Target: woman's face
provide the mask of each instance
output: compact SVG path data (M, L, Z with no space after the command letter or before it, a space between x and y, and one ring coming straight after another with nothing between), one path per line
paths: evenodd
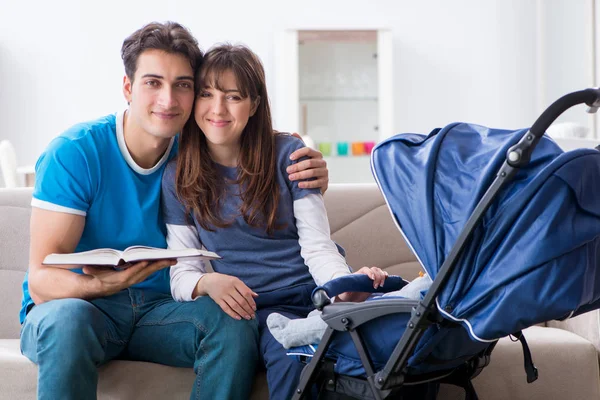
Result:
M219 85L223 88L223 92L213 87L206 87L202 88L196 100L194 114L196 122L204 133L212 150L218 148L231 150L239 148L241 135L249 119L257 110L249 96L243 99L237 85L236 78L231 70L227 70L221 75Z

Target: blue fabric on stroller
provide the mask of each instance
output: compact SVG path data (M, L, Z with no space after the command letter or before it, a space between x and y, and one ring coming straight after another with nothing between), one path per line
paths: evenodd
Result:
M519 171L511 183L502 189L474 232L436 300L437 309L446 320L430 326L417 345L408 362L407 374L424 374L456 367L500 338L540 322L565 318L597 307L600 296L600 274L596 272L600 257L600 152L588 148L565 153L547 136L542 136L530 162ZM520 140L528 130L506 131L463 123L457 123L432 131L429 135L401 134L380 143L372 152L372 170L395 221L427 273L434 279L472 213L504 163L508 149ZM387 315L358 328L376 370L384 366L406 328L411 311L404 314ZM336 360L335 372L343 375L365 376L365 369L349 335L336 335L326 355ZM389 297L372 301L387 301ZM307 349L292 349L297 352Z
M484 342L494 340L540 322L568 317L600 300L600 275L596 272L600 258L600 152L590 149L581 149L565 153L547 136L543 136L535 150L529 163L519 171L512 182L500 192L463 250L459 263L437 298L437 308L447 318L461 323L475 340ZM395 220L426 270L433 279L479 201L497 174L506 157L507 150L525 134L527 130L511 131L492 129L470 124L452 124L425 137L421 135L399 135L378 145L372 156L372 169Z
M431 327L418 344L409 362L408 372L412 375L418 375L456 367L462 364L464 360L485 349L489 344L475 341L469 337L467 331L456 325L445 326L442 324ZM406 312L383 316L358 328L375 369L381 369L388 360L391 353L405 329L411 316L410 311L416 302L407 302ZM338 335L333 340L327 352L328 358L336 360L334 371L340 375L353 376L365 376L365 371L360 356L349 335ZM346 291L373 291L370 279L365 275L348 275L329 282L321 287L332 297ZM303 362L309 362L318 347L318 343L290 348L288 354ZM399 276L389 276L384 287L380 287L376 292L394 292L406 284ZM404 299L400 297L384 297L378 296L370 298L365 302L383 302L396 299Z

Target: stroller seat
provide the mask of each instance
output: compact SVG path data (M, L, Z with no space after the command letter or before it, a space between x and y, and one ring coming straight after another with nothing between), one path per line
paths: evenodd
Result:
M341 319L348 318L360 323L360 306L366 306L368 311L365 316L370 322L357 327L356 331L361 338L362 354L355 342L356 338L349 334L341 334L334 336L329 344L324 360L329 373L322 377L319 386L337 387L335 391L338 395L343 392L351 398L371 399L373 395L360 384L368 375L370 369L377 371L384 367L406 328L413 312L419 304L419 300L391 296L389 297L378 296L369 298L365 303L338 303L329 305L323 309L322 319L329 324L336 325L345 324ZM437 385L428 385L429 382L445 382L463 386L467 384L464 372L457 375L457 367L468 366L473 370L468 374L472 379L489 361L489 353L495 343L483 343L472 340L465 329L455 323L440 319L438 323L432 324L421 340L408 364L403 385L404 398L434 398L437 391ZM399 276L388 276L384 288L373 289L371 280L365 275L350 275L335 279L316 289L313 293L313 297L320 297L319 291L324 291L329 299L346 291L385 293L397 291L407 283ZM288 354L305 363L310 362L319 348L320 343L290 348ZM480 353L484 356L476 365L464 363ZM385 314L373 319L378 313ZM353 309L355 316L347 310ZM335 397L322 396L322 398L339 398ZM368 362L364 364L366 353ZM388 314L390 307L394 311Z

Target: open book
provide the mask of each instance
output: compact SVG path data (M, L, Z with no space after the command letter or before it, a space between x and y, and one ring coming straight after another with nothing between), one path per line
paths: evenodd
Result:
M149 260L176 259L203 259L208 260L222 258L215 253L205 250L189 248L181 249L166 249L142 246L131 246L122 251L112 249L104 248L75 253L61 254L51 254L45 257L43 264L61 266L63 265L67 268L77 268L77 266L88 265L116 267L118 270L120 265L127 266L127 263L132 263Z

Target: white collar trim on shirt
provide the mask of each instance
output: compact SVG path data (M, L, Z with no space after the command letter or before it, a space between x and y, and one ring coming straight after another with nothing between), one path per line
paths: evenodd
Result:
M171 151L175 138L172 138L164 154L158 162L152 168L146 169L139 166L133 159L126 145L124 135L124 118L125 110L116 114L116 131L119 148L128 165L136 172L143 175L147 175L151 174L161 167L167 160Z

